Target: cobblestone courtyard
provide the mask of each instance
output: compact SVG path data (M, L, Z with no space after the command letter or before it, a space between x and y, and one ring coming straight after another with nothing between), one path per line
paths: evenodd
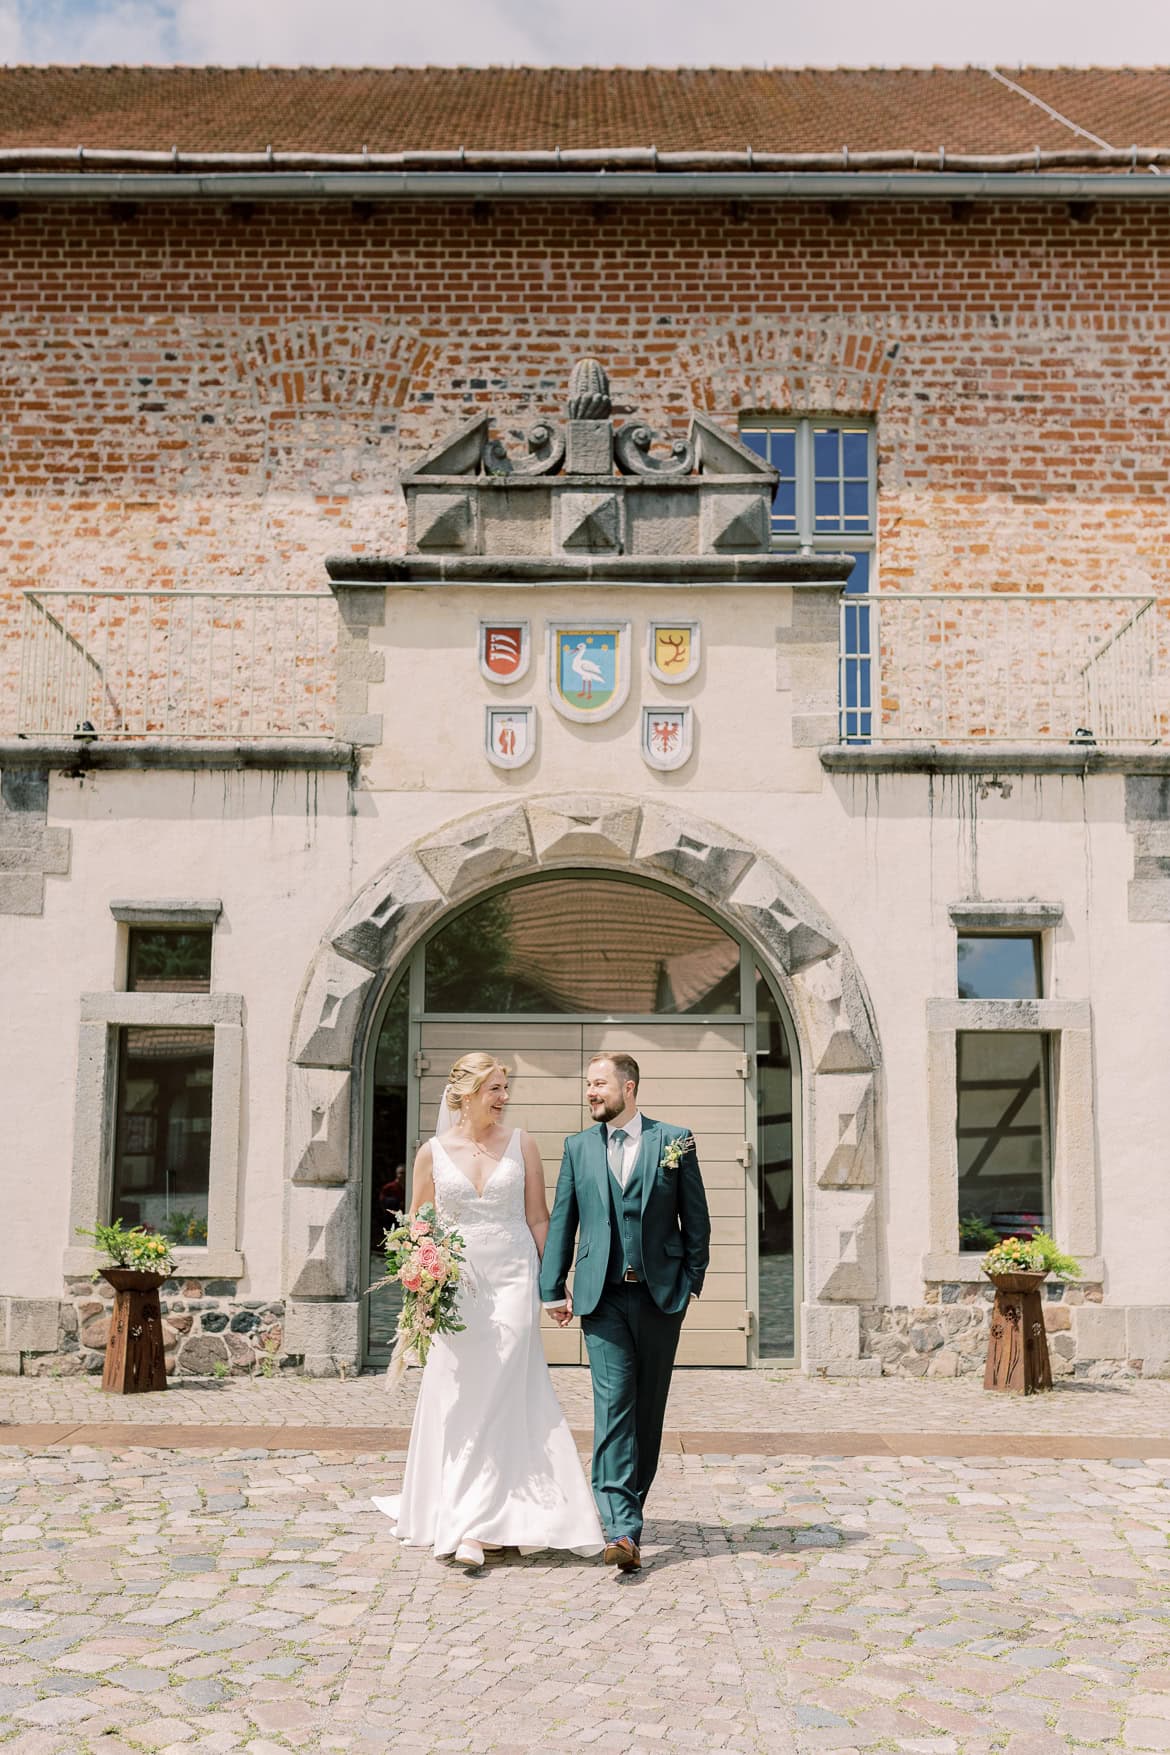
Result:
M0 1415L22 1421L119 1420L125 1437L61 1445L0 1447L0 1749L25 1755L119 1755L132 1751L422 1750L544 1752L901 1750L923 1755L1051 1755L1076 1747L1170 1750L1170 1384L1144 1383L993 1402L965 1384L827 1383L726 1373L679 1373L668 1422L691 1439L666 1454L650 1507L645 1572L622 1582L592 1561L499 1558L476 1580L398 1546L368 1497L400 1482L402 1450L356 1454L345 1442L356 1428L399 1426L414 1388L388 1399L375 1379L342 1385L284 1381L112 1399L84 1385L15 1382L0 1396ZM264 1444L178 1449L136 1443L144 1417L181 1428L231 1420L270 1424ZM991 1430L1015 1450L1067 1434L1115 1436L1121 1448L1163 1453L1094 1459L960 1454ZM951 1455L832 1454L832 1434L933 1432ZM822 1430L813 1455L728 1453L719 1432L764 1432L763 1417L795 1434ZM584 1373L557 1372L557 1388L576 1428L587 1408ZM336 1427L335 1449L289 1449L286 1442L309 1424Z

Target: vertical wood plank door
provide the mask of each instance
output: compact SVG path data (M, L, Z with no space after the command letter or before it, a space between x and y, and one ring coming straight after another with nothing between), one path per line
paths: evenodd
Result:
M422 1023L420 1041L424 1066L420 1076L419 1130L424 1140L432 1134L447 1073L459 1055L481 1049L494 1055L511 1069L509 1121L534 1136L543 1159L550 1206L566 1136L592 1124L584 1099L585 1066L595 1052L627 1050L638 1060L642 1077L638 1107L650 1118L686 1126L695 1134L712 1216L711 1261L703 1296L687 1313L678 1354L678 1364L744 1367L747 1363L747 1172L742 1155L747 1138L747 1086L742 1070L746 1044L742 1023L668 1021L628 1025L576 1021L467 1020ZM578 1323L562 1332L545 1319L542 1333L549 1364L578 1364L586 1360Z
M463 1054L482 1050L498 1058L510 1071L510 1100L506 1121L532 1135L541 1153L550 1208L566 1136L590 1124L583 1097L582 1026L579 1022L525 1022L502 1019L483 1021L469 1019L457 1022L423 1022L420 1041L426 1067L421 1076L419 1113L421 1138L431 1137L449 1068ZM560 1330L544 1316L541 1335L549 1364L579 1364L584 1360L579 1324Z
M747 1170L741 1156L748 1136L746 1129L747 1084L741 1070L745 1051L745 1027L739 1022L687 1022L679 1020L633 1025L585 1026L585 1054L626 1049L638 1060L641 1076L639 1107L648 1118L687 1127L694 1133L712 1220L711 1259L702 1297L691 1305L684 1322L677 1359L679 1365L747 1366Z

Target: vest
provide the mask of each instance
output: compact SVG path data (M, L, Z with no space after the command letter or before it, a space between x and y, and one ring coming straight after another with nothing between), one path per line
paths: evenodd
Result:
M638 1153L624 1190L612 1170L607 1168L611 1209L611 1244L606 1276L607 1282L622 1282L626 1268L631 1269L642 1282L645 1278L641 1247L641 1216L643 1179Z

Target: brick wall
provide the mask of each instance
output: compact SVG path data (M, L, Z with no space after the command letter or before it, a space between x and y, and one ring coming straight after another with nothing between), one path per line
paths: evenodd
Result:
M535 202L494 204L223 204L27 206L0 220L0 571L10 655L15 591L29 585L319 588L324 553L401 546L397 469L481 406L518 427L562 407L572 359L596 351L611 370L617 402L677 428L694 405L733 425L740 410L875 413L879 424L880 577L884 588L1166 590L1170 211L1122 202L1074 214L1065 204L871 205Z

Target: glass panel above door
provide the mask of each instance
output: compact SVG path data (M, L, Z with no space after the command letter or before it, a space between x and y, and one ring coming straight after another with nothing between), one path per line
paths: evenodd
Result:
M713 921L680 899L648 886L589 876L568 876L515 887L473 905L437 933L426 948L425 1004L428 1014L710 1015L740 1012L740 946Z

